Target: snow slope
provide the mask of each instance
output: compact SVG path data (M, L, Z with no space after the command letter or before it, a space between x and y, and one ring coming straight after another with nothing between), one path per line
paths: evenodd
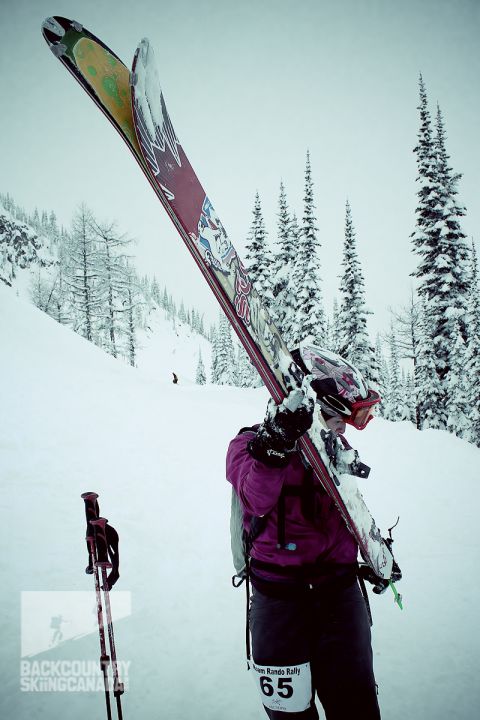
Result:
M13 291L0 286L0 455L2 554L0 562L2 615L0 716L6 720L106 717L102 693L20 693L20 592L26 591L93 591L92 579L83 573L86 562L82 492L92 489L99 493L101 510L121 534L121 577L115 592L131 591L132 614L116 623L117 656L130 664L129 689L123 700L125 719L255 720L264 717L244 662L244 592L232 590L228 531L229 489L223 475L226 446L238 428L262 418L267 397L265 391L171 383L171 378L132 368L112 358L17 297ZM477 510L480 501L479 450L444 432L417 433L411 425L375 420L363 434L352 431L350 439L374 470L367 481L362 481L365 497L381 527L386 528L402 516L395 534L397 555L405 576L400 586L406 607L401 613L390 594L373 598L375 664L384 719L467 720L476 716L480 701L478 677L480 639L476 603L479 592ZM41 659L98 659L98 637L91 633L43 651Z
M178 381L182 386L195 384L199 353L201 352L203 362L208 378L210 374L212 345L206 338L193 331L187 323L182 323L178 318L174 318L167 312L160 307L151 311L148 318L148 328L144 330L138 330L136 334L138 346L136 362L143 374L150 376L152 380L163 382L173 380L173 371L177 375Z

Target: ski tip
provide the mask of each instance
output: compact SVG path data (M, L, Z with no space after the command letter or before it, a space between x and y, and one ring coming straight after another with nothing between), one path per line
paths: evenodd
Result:
M47 17L42 23L42 33L50 48L61 40L65 34L65 30L58 21L56 17Z
M67 30L73 29L77 32L82 32L83 26L76 21L65 18L61 16L51 16L42 21L42 34L52 50L54 46L59 45Z
M153 61L153 51L152 47L148 38L143 37L137 47L137 53L138 58L142 63L145 68Z

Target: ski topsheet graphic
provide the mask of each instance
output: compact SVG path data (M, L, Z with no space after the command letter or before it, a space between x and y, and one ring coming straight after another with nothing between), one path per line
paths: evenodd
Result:
M59 17L46 19L43 25L43 34L54 55L63 63L110 121L127 144L207 281L275 401L282 401L288 390L301 384L302 373L292 360L290 353L251 282L213 206L192 168L172 125L161 89L152 49L147 40L142 40L135 54L131 73L112 51L78 23ZM326 427L317 413L312 428L300 441L301 449L316 477L336 503L346 523L358 542L362 556L378 576L388 580L392 574L393 558L359 491L356 477L348 472L352 463L351 452L337 448L334 464L326 450L324 442Z

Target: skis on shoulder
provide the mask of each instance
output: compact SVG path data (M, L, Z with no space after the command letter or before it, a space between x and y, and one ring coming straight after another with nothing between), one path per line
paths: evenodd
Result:
M279 403L291 389L300 385L303 376L255 289L212 204L196 175L174 130L160 85L152 48L146 39L142 40L136 51L131 72L107 46L78 23L59 17L46 19L43 25L43 34L53 53L69 70L123 138L190 252L274 400ZM392 575L393 556L365 503L358 487L356 476L349 472L349 463L340 457L332 458L324 444L329 430L317 416L311 429L300 441L301 449L315 476L335 502L345 522L357 541L362 557L379 578L389 581Z

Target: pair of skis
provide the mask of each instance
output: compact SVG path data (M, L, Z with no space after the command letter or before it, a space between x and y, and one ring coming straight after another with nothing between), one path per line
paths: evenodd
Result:
M46 19L42 27L44 36L53 53L71 73L115 128L129 148L194 259L275 401L280 402L291 389L301 384L302 372L294 362L286 345L262 303L212 204L201 185L176 135L159 82L152 50L147 39L142 40L135 54L131 72L105 44L77 22L57 16ZM388 581L392 578L393 555L375 523L359 491L356 478L346 470L348 462L333 462L325 448L326 427L318 415L311 429L300 441L301 449L315 476L335 502L345 522L357 541L363 558L378 577Z
M81 496L84 501L87 526L86 533L86 540L88 552L88 565L86 569L87 574L93 574L95 587L100 645L100 666L102 670L106 703L107 719L112 720L109 672L110 668L113 680L113 693L116 704L118 720L123 720L121 697L124 691L124 687L119 677L110 600L109 592L119 576L118 571L118 535L112 526L108 525L108 521L99 515L98 495L93 492L86 492ZM105 620L106 624L109 647L109 654L107 650L105 627Z

